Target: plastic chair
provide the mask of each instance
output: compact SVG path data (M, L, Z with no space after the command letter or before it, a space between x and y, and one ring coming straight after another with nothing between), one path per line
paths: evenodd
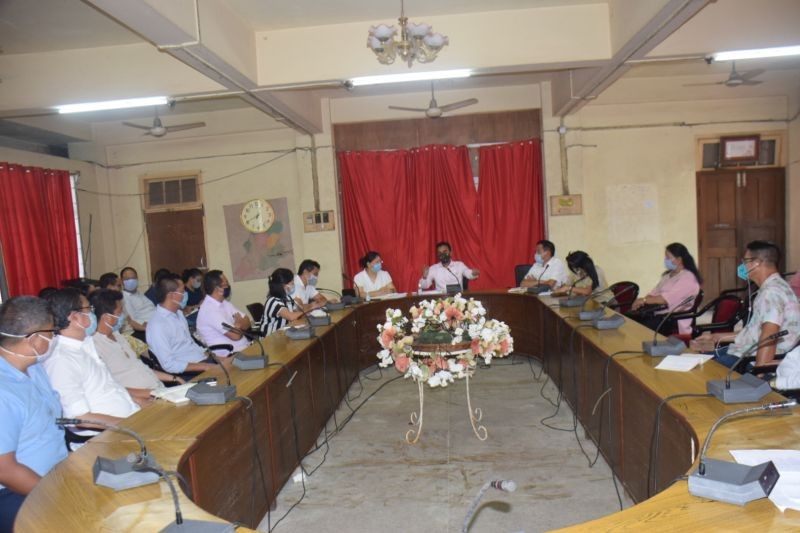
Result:
M246 308L251 315L254 323L260 323L263 317L264 311L264 304L257 302L246 305Z
M691 338L695 338L701 335L705 332L732 332L737 323L742 320L746 312L746 306L742 299L732 294L726 294L720 296L699 310L676 313L673 317L675 320L692 319L692 331ZM696 323L696 319L700 317L712 310L712 318L711 323L698 325Z
M519 287L526 274L527 274L532 266L532 264L520 264L515 266L515 286Z
M628 281L622 281L613 284L608 288L614 295L614 299L617 303L613 303L608 306L609 307L616 310L621 313L625 313L629 311L634 301L638 298L639 290L638 284ZM623 295L623 291L627 291ZM632 286L632 289L627 289Z

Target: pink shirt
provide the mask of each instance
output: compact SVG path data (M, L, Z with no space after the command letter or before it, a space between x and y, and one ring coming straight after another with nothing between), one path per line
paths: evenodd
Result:
M231 344L235 352L246 348L249 344L249 340L244 337L237 340L232 340L224 334L228 331L220 325L224 322L230 325L234 323L234 316L241 313L227 300L218 301L209 296L204 298L198 313L197 324L197 331L204 342L209 346L217 344ZM219 356L225 356L229 354L223 350L216 350L215 354Z
M696 296L700 290L700 286L696 278L692 272L685 269L674 275L664 274L658 284L647 296L661 296L667 303L668 308L661 313L666 313L674 310L681 311L690 310L694 304L694 299L679 308L677 306L685 299L690 296ZM691 319L686 319L678 322L679 334L687 334L691 333Z

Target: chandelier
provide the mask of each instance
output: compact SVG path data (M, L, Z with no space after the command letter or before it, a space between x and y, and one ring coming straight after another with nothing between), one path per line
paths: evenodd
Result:
M449 44L448 38L440 33L433 33L431 26L425 23L409 23L407 18L404 14L404 2L401 0L401 14L398 20L400 27L400 39L396 40L397 28L383 24L370 27L367 45L376 55L379 62L383 64L392 64L398 55L410 68L415 60L421 63L428 63L434 61L439 51L445 46Z

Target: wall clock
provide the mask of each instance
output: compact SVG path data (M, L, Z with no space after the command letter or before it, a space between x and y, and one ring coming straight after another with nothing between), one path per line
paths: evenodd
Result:
M254 199L245 203L241 211L240 220L245 229L253 233L262 233L267 231L273 224L276 216L273 208L267 200L261 199Z

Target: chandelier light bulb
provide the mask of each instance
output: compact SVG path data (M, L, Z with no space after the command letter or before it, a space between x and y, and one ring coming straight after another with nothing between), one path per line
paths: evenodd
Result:
M431 25L424 23L410 23L405 15L403 3L401 0L401 14L398 20L400 32L395 26L383 24L370 27L368 36L367 47L371 49L380 63L385 64L392 64L397 56L411 67L415 61L422 63L429 63L435 60L441 49L449 44L448 38L440 33L434 33Z

